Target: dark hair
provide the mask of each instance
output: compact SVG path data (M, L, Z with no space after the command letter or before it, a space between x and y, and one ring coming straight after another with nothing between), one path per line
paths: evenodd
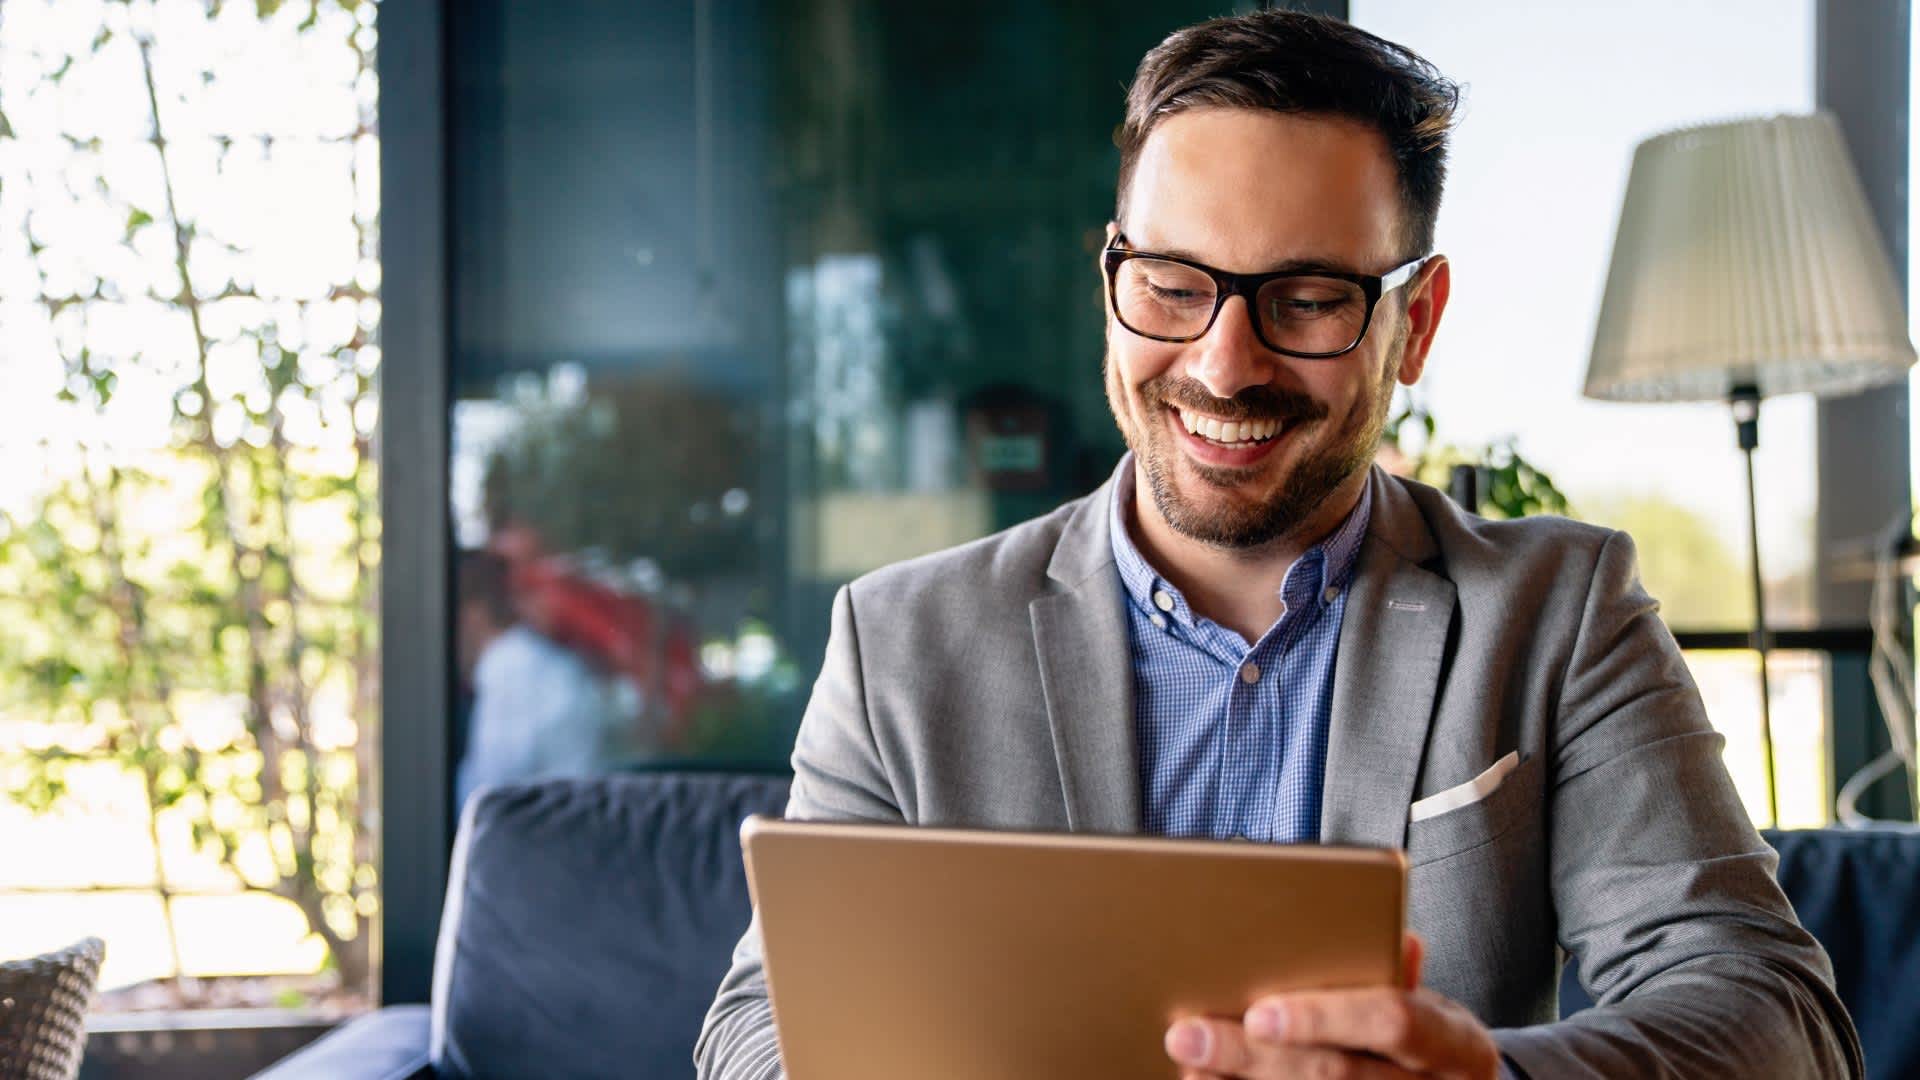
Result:
M512 593L510 566L502 556L484 549L474 549L461 552L457 566L456 586L458 602L476 605L498 626L504 628L512 625L518 620Z
M1219 18L1177 30L1143 57L1128 93L1125 120L1115 139L1121 153L1116 218L1124 212L1131 176L1141 149L1154 126L1167 117L1197 107L1231 107L1335 115L1364 123L1382 133L1397 171L1402 194L1404 258L1430 254L1446 170L1447 141L1461 99L1460 87L1416 53L1336 19L1282 10L1264 11Z

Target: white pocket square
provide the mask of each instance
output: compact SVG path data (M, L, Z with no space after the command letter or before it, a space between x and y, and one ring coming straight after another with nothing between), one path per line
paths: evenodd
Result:
M1418 822L1481 801L1491 794L1519 764L1518 751L1512 751L1498 760L1474 779L1411 803L1409 815L1410 822Z

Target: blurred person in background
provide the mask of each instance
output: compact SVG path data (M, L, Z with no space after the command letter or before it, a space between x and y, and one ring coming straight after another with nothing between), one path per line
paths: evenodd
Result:
M462 806L477 787L503 782L588 774L600 770L605 762L604 745L614 724L615 706L607 679L576 653L543 636L521 619L511 586L509 562L491 551L469 551L461 557L457 594L456 643L462 675L473 696L465 743L456 774L456 798Z

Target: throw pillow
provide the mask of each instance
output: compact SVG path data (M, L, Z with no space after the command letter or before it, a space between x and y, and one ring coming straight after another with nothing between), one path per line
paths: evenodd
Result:
M86 1038L84 1018L104 954L104 942L91 936L63 950L33 958L0 964L0 1080L72 1080L78 1073Z

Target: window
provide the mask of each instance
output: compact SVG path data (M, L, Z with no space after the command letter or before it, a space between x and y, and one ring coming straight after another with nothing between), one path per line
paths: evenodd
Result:
M0 837L0 957L30 955L92 933L107 939L103 1011L297 1005L325 1012L362 1008L370 993L379 902L371 828L378 670L376 603L380 528L373 454L380 348L374 3L339 0L292 4L16 0L0 8L0 341L0 752Z
M541 773L620 767L783 766L821 656L834 589L869 568L985 535L1100 484L1122 450L1101 393L1098 255L1118 164L1109 136L1138 57L1173 28L1215 13L1216 5L1026 3L946 8L866 2L572 8L489 3L467 6L452 26L454 330L451 485L466 712L459 787ZM513 687L542 687L525 703Z
M1437 246L1453 260L1456 289L1419 392L1443 441L1474 449L1510 439L1568 495L1574 516L1629 530L1638 542L1644 579L1675 631L1744 630L1752 625L1744 478L1729 411L1721 405L1627 405L1586 401L1580 394L1633 147L1650 134L1692 123L1814 108L1814 4L1809 0L1772 0L1747 6L1738 20L1709 5L1638 1L1600 6L1503 5L1497 19L1462 20L1453 8L1404 0L1352 0L1353 23L1411 46L1467 87L1467 106L1456 138ZM1767 401L1756 463L1769 622L1777 628L1814 622L1812 567L1815 507L1813 403L1802 397ZM1782 823L1808 826L1826 821L1824 666L1815 654L1778 654L1770 667ZM1727 761L1757 821L1766 818L1755 660L1750 653L1700 650L1688 655L1714 723L1728 737Z

